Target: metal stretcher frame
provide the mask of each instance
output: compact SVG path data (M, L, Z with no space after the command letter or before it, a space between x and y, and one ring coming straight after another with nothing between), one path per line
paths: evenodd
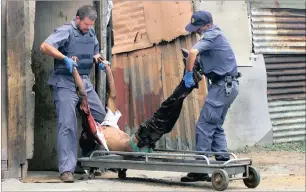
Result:
M219 161L211 160L206 156L201 154L205 152L177 150L162 150L156 149L151 153L132 152L112 151L102 151L98 150L91 153L90 157L83 157L78 159L80 166L84 169L86 173L93 168L108 169L112 168L115 169L119 169L118 176L122 179L126 178L126 173L127 169L158 171L186 172L205 173L212 174L212 180L216 171L222 172L221 175L224 179L225 184L221 188L212 184L216 190L226 190L229 180L244 180L244 182L250 179L250 175L249 171L253 161L249 158L238 158L234 153L214 152L206 152L204 154L217 155L229 155L234 157L227 161ZM253 180L248 182L254 183L250 188L255 188L259 183L259 174L255 169L251 169L253 176L255 173L255 178L251 178ZM242 177L230 177L227 175L235 175L243 173ZM200 158L204 160L198 160L195 158Z

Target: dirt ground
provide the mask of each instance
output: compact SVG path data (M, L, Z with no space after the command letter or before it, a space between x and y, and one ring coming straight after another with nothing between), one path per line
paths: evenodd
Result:
M65 183L58 183L57 172L29 172L29 176L24 182L14 179L2 180L2 191L204 191L212 191L213 189L211 183L206 182L186 183L180 183L180 177L186 173L171 172L149 171L127 170L127 180L119 180L117 174L118 173L109 172L105 173L102 177L98 177L93 180L78 180L74 183L67 184ZM239 157L250 157L253 161L253 166L259 170L261 177L261 182L256 189L249 189L244 185L242 180L231 181L229 184L228 190L235 191L305 191L305 153L297 152L281 152L275 151L271 152L261 151L256 152L252 152L236 154ZM76 175L77 179L81 179L86 175Z

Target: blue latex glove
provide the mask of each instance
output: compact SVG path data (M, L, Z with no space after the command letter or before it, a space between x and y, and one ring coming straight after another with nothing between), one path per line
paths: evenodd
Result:
M110 65L110 62L108 61L104 61L106 62L99 63L99 69L104 71L105 72L106 72L105 63L108 65Z
M73 72L74 66L77 67L78 67L77 63L72 60L72 59L67 57L66 55L63 60L63 62L64 62L66 67L69 71L71 74Z
M190 72L186 70L185 73L184 78L183 76L184 83L185 81L185 85L188 89L189 88L195 85L195 83L193 77L193 71Z

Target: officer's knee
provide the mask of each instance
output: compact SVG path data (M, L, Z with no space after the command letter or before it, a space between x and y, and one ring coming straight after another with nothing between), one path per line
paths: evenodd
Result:
M76 109L75 103L71 100L61 98L56 101L56 105L58 118L58 122L60 126L65 127L70 127L75 125L76 119Z
M61 98L57 100L56 101L56 106L59 112L59 115L65 115L63 116L67 115L67 116L71 115L75 115L75 110L76 104L73 100L65 98Z

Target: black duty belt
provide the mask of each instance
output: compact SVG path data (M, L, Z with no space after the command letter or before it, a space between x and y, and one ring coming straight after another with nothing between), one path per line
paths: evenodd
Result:
M228 75L222 76L215 74L211 75L211 77L207 77L212 81L210 82L215 83L221 80L228 81L237 81L237 79L241 77L241 73L239 71L237 76L232 76Z
M225 82L224 87L225 85L225 90L227 95L230 95L232 91L233 86L232 82L234 81L238 81L238 77L239 78L241 77L241 73L239 71L237 76L229 76L231 75L225 76L220 76L215 74L210 78L209 78L213 84L214 83L215 83L221 80L224 80Z

